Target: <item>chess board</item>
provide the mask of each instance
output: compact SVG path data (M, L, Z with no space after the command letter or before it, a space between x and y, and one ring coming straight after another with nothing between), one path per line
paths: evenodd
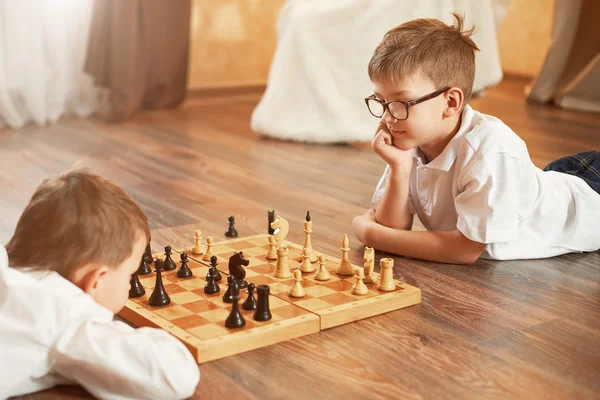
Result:
M421 290L395 279L395 290L388 292L377 291L377 283L367 284L369 291L366 295L355 295L350 292L357 278L349 276L339 276L334 273L340 260L327 254L326 266L332 277L327 281L314 280L314 273L304 274L302 284L307 295L301 298L289 297L288 292L293 283L293 277L283 279L274 277L276 260L266 260L269 234L242 237L213 244L212 251L217 256L218 268L223 276L220 293L206 295L203 290L209 263L187 249L177 250L188 254L188 265L195 276L188 278L177 278L176 270L163 272L163 280L165 288L171 299L171 304L164 307L152 307L147 303L155 283L155 273L139 277L146 291L143 297L129 300L118 315L137 326L150 326L163 328L177 337L188 347L199 363L206 362L310 334L329 328L420 303L421 299ZM222 296L226 289L229 257L241 250L250 263L246 268L246 281L259 285L270 285L270 307L273 318L265 322L253 321L253 312L240 309L246 321L246 326L239 329L225 328L225 322L232 305L222 302ZM289 241L284 241L289 250L289 264L292 271L300 265L302 246ZM173 260L180 264L178 254L174 252ZM241 293L240 305L246 297L246 293ZM378 273L372 273L373 278L379 278ZM323 254L315 248L316 255ZM319 264L314 263L316 272ZM160 253L157 258L165 258Z

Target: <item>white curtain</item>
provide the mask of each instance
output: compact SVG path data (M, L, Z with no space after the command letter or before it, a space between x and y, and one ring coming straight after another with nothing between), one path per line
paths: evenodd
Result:
M15 130L31 121L40 125L56 122L62 115L71 114L84 117L92 114L96 108L96 92L91 78L83 73L92 14L93 0L0 0L0 126L6 125Z
M271 67L266 91L252 116L252 129L265 135L277 138L311 142L329 142L370 141L377 123L367 111L363 99L373 91L367 72L367 66L375 48L388 30L404 22L417 18L437 18L448 23L453 23L452 11L464 14L466 28L474 24L480 28L472 38L481 50L476 55L476 73L473 91L480 92L501 81L502 73L496 39L496 31L506 12L510 0L346 0L332 1L310 0L287 0L278 21L278 43Z
M552 33L552 43L547 53L545 61L534 81L526 90L529 100L541 102L552 102L559 107L573 110L600 113L600 28L598 24L600 17L600 3L596 0L555 0L554 21Z

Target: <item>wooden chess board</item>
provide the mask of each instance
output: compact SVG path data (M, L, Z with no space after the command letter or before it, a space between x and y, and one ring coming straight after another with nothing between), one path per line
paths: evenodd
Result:
M293 283L293 278L282 279L274 277L276 261L266 259L269 234L242 237L213 244L212 249L218 260L218 268L223 276L220 293L206 295L203 290L209 263L202 260L202 256L192 254L188 249L178 250L189 255L188 265L195 276L188 278L178 278L175 270L163 272L163 280L165 288L171 299L171 304L164 307L152 307L147 303L155 283L155 273L139 277L146 291L143 297L129 300L118 315L137 326L150 326L163 328L178 338L188 347L199 363L203 363L313 333L329 328L420 303L421 299L421 290L395 279L395 291L385 292L377 290L377 283L367 284L369 292L361 296L352 294L351 289L357 278L349 276L339 276L334 273L340 260L327 254L326 266L332 277L327 281L314 280L314 273L304 274L302 284L306 293L304 298L290 298L288 292ZM253 311L240 310L246 321L246 326L239 329L225 328L225 322L232 305L222 302L222 296L226 289L229 256L241 250L250 263L246 268L246 281L259 285L265 284L270 286L270 307L273 318L265 322L253 321ZM292 271L300 265L302 245L284 241L289 250L289 264ZM179 264L179 256L175 252L171 258ZM245 292L241 293L240 307L246 296ZM380 276L376 273L372 273L373 279ZM316 255L323 255L315 248ZM156 258L165 258L162 253ZM319 264L315 263L315 271Z

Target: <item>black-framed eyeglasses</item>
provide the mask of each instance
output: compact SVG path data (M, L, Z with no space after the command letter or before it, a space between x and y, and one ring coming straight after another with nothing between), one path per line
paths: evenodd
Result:
M398 120L406 120L408 117L410 107L423 102L434 98L447 91L451 87L446 87L413 100L408 101L394 100L396 101L382 102L381 100L377 99L375 94L365 98L365 102L371 114L377 118L382 118L386 109L392 117Z

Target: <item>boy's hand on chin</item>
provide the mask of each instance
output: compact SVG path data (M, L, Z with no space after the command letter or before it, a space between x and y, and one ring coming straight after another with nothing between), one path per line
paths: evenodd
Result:
M356 235L360 242L368 246L369 246L368 239L368 233L369 229L377 223L376 218L376 214L375 209L369 209L365 214L358 216L354 217L353 222L353 227Z
M412 150L402 150L394 146L393 141L393 137L383 122L379 124L379 130L371 143L371 148L393 169L401 167L409 170L412 166Z

